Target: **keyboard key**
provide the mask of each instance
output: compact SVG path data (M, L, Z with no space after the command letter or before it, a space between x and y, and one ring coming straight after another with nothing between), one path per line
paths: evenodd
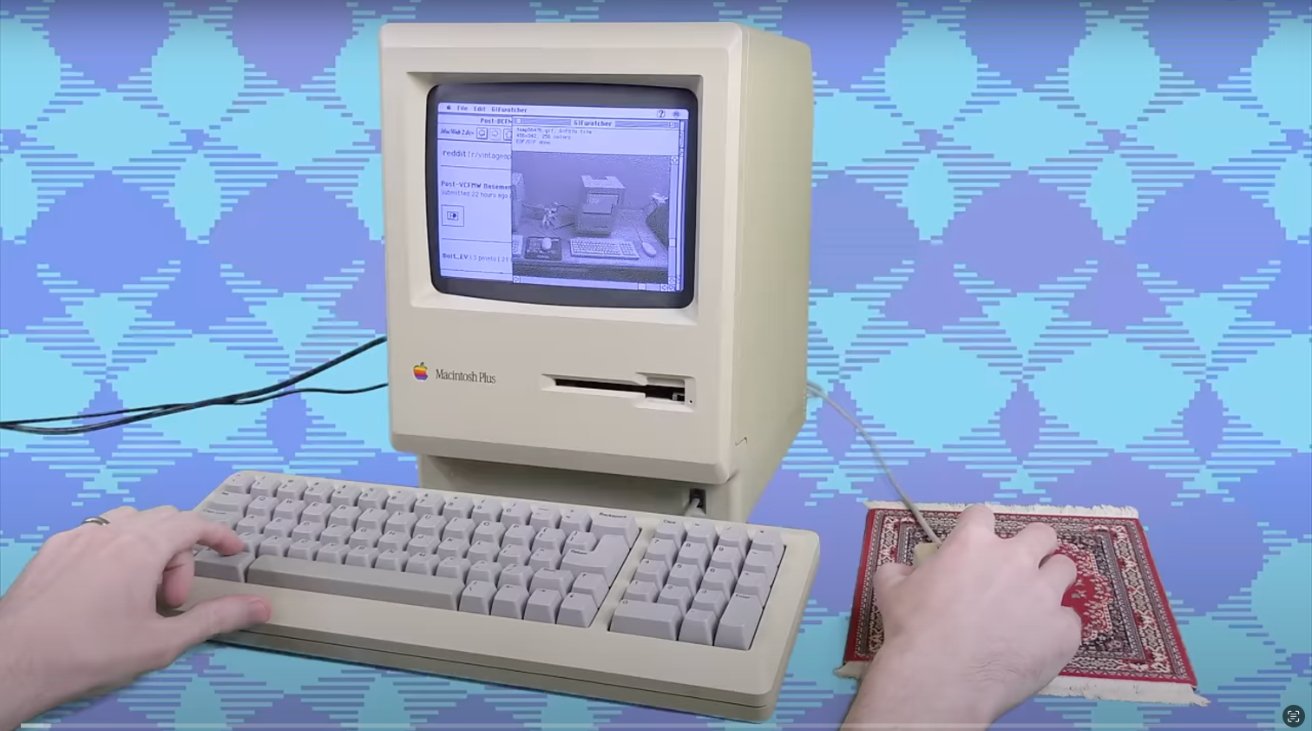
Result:
M230 556L224 556L207 547L195 555L195 576L239 582L245 581L245 574L248 567L257 558L252 553L243 552Z
M437 555L443 559L450 558L459 558L463 559L468 553L469 546L468 542L458 538L445 538L439 545L437 551Z
M389 493L385 488L372 486L364 488L357 500L356 505L363 510L383 510L389 497Z
M236 474L229 477L220 487L220 491L243 494L247 494L255 479L253 476L245 474Z
M535 537L531 548L536 551L541 549L546 548L558 553L562 551L566 539L566 535L560 528L544 528L539 530Z
M355 528L356 522L361 512L360 508L350 505L338 505L329 516L329 526L338 525L353 529Z
M701 584L701 589L721 592L727 600L734 592L737 581L736 575L723 569L713 566L706 571Z
M406 489L393 489L388 491L388 497L386 502L384 508L390 512L397 513L410 513L412 510L418 498L414 491Z
M331 480L315 479L307 482L307 486L301 497L307 504L325 503L329 503L336 486Z
M559 511L553 506L536 506L532 511L530 516L529 525L534 528L540 530L544 528L555 528L558 526L560 517Z
M264 538L260 543L256 553L257 556L269 556L269 555L281 557L286 556L287 551L291 543L290 538L279 536L272 536Z
M641 560L635 573L635 579L652 583L658 587L664 585L669 573L669 569L665 563L659 561L648 559Z
M280 485L275 493L275 497L280 500L287 500L302 501L302 497L308 486L307 481L302 478L293 478L284 482Z
M472 563L467 578L469 582L478 581L482 581L497 585L502 569L500 565L492 561L483 560Z
M266 556L257 558L247 571L247 583L275 586L291 589L349 596L390 602L455 610L464 586L455 580L411 574L407 572L380 571L353 566L314 562Z
M686 535L684 541L704 545L708 554L714 549L717 541L717 532L714 525L707 521L696 520L686 523Z
M305 507L305 503L299 499L285 498L279 501L274 509L273 518L289 520L293 525L300 522L302 513Z
M655 538L659 538L670 542L677 546L683 543L685 536L685 532L682 522L671 519L663 519L657 526L655 530Z
M739 573L743 556L736 548L727 545L721 542L716 548L711 557L710 566L718 567L735 574Z
M412 511L421 517L431 515L436 516L440 516L445 503L445 496L438 492L430 490L421 490L417 496Z
M708 611L717 618L721 615L728 601L728 597L720 592L715 590L700 590L693 599L692 609Z
M522 619L529 595L527 590L522 585L502 585L494 596L491 613L494 616Z
M562 511L559 526L559 530L567 536L573 532L587 532L591 525L591 516L586 510L579 508L569 508Z
M334 526L330 526L322 531L319 538L320 543L325 544L346 544L354 531L349 527L344 525L338 525Z
M548 548L544 548L534 551L531 555L528 565L535 570L556 569L560 567L562 555L559 552Z
M384 525L385 530L397 532L410 536L420 517L410 512L398 512L391 515L386 521Z
M484 541L495 545L499 548L501 544L502 537L506 531L507 526L502 524L484 519L476 527L473 535L474 541Z
M318 541L324 529L322 525L314 522L302 521L293 530L291 537L295 540L303 540Z
M472 562L483 561L495 562L501 549L497 544L487 541L475 541L467 553L467 556Z
M756 598L763 604L767 601L771 590L771 583L764 574L752 572L744 572L738 577L737 584L734 589L734 593L738 593L750 595Z
M269 495L256 497L247 505L246 512L246 517L257 517L267 519L272 519L274 509L276 508L277 502L273 496Z
M266 497L273 499L276 494L277 489L281 486L281 479L270 476L260 476L250 486L248 493L254 497Z
M509 527L502 539L502 547L515 546L522 546L527 549L532 545L532 540L536 536L537 530L526 524L517 524Z
M743 565L742 574L753 573L765 575L767 584L772 584L778 564L777 560L773 554L764 550L753 548L748 554Z
M333 506L355 506L361 491L359 487L347 483L337 484L334 490L329 501Z
M672 568L666 581L666 585L681 586L687 588L690 594L695 594L699 588L702 577L702 570L695 564L678 563Z
M593 550L598 542L598 538L595 534L576 531L570 533L564 545L562 552L567 552L571 550L576 550L584 552L589 552Z
M568 593L563 600L559 608L557 616L557 624L561 625L585 628L590 625L598 610L598 606L590 594L582 593Z
M434 575L441 559L434 554L424 553L411 553L406 563L405 572L427 575Z
M716 615L703 609L693 608L685 614L679 634L679 641L705 645L712 645L715 631L718 620Z
M470 518L476 522L481 523L485 521L491 523L497 523L501 515L502 509L500 501L494 498L484 498L476 501Z
M541 589L536 591L532 591L524 611L524 620L555 624L557 611L562 601L562 595L552 590Z
M369 529L378 530L381 534L389 517L388 513L380 508L361 508L362 511L356 521L356 529Z
M621 600L615 610L610 623L610 631L671 640L676 640L683 613L678 606L671 605Z
M529 505L523 502L517 501L510 501L503 504L500 522L509 527L516 525L527 525L531 516L531 509Z
M367 568L372 568L379 553L378 549L364 546L351 547L346 556L345 561L346 565Z
M306 539L294 539L287 551L287 557L302 560L314 560L316 554L320 546L317 541Z
M467 543L472 541L473 535L476 528L476 524L468 518L464 518L457 517L449 520L446 527L443 532L443 538L457 538Z
M246 507L254 498L248 495L239 493L223 493L213 496L203 507L207 510L223 513L228 513L244 517Z
M632 546L638 535L639 528L634 517L630 515L626 515L603 511L598 511L594 517L591 531L602 538L613 535L621 537L624 541L626 550Z
M497 562L504 567L520 565L526 565L530 559L530 554L527 548L521 545L506 545L498 555Z
M446 497L441 515L449 519L462 518L468 519L472 512L473 502L469 497L456 495Z
M429 535L440 538L447 523L448 519L438 515L431 514L427 514L419 517L413 529L413 535L417 536L424 535Z
M257 516L247 516L236 522L235 531L240 534L247 533L263 533L264 527L268 525L269 519Z
M351 549L343 543L325 545L321 544L320 548L316 554L315 561L340 565L344 563L347 555Z
M648 545L644 558L656 561L660 561L668 568L674 564L679 551L679 544L674 543L668 539L662 538L654 538Z
M723 527L720 531L717 545L717 549L722 546L728 548L736 549L740 556L745 556L749 549L749 540L745 529L740 526L731 525Z
M360 528L353 532L348 540L348 546L352 548L363 547L368 548L372 548L376 547L381 535L379 530L371 528Z
M677 563L695 564L703 571L708 567L710 551L705 545L699 542L686 541L680 549L676 559Z
M784 552L784 546L780 532L772 529L761 529L754 535L750 546L751 550L759 550L767 552L772 555L774 564L776 568Z
M651 602L655 601L660 592L659 585L640 580L631 581L622 598L629 601Z
M411 553L435 553L441 541L436 535L417 535L409 541L405 549Z
M382 535L377 544L380 551L406 551L411 540L407 534L395 531L388 531Z
M729 602L720 618L715 640L715 646L743 650L750 649L763 609L761 602L754 596L738 593Z
M536 572L529 586L530 592L534 592L540 589L549 589L563 595L569 592L574 578L569 572L550 569L543 569Z
M381 570L401 571L404 569L409 557L404 551L389 549L380 552L375 562L375 568Z
M447 557L442 560L438 566L436 573L437 576L458 579L462 585L466 582L468 572L471 566L471 562L465 558Z
M252 533L238 533L239 537L243 542L245 552L255 555L258 551L259 545L265 538L262 533Z
M609 585L601 575L593 573L585 573L580 575L575 579L572 589L574 593L588 594L594 601L595 605L599 607L604 600L609 591Z
M300 520L303 522L311 522L323 526L327 525L333 506L323 502L308 503L302 512Z
M668 584L662 588L657 598L657 603L676 606L680 609L680 614L687 611L692 601L692 592L687 587Z
M264 526L263 534L267 536L273 536L290 537L295 528L295 524L289 520L281 518L276 518Z
M195 513L207 521L220 523L225 525L230 528L234 528L240 517L232 513L225 513L207 510L200 510Z
M521 586L527 590L535 571L526 565L514 565L504 567L498 579L498 586L515 585Z
M590 553L571 551L564 555L559 566L575 575L586 573L597 573L604 576L608 585L614 581L615 576L627 556L628 549L623 537L615 535L606 535L600 539L596 548Z
M459 611L480 614L489 614L493 600L497 590L493 584L481 581L471 581L466 587L461 597Z

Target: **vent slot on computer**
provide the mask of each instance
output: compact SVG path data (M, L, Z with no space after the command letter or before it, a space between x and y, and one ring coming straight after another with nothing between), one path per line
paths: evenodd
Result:
M651 399L680 403L685 403L688 399L686 385L682 379L649 379L647 383L640 383L596 380L568 377L550 377L556 387L561 388L619 395L636 394Z

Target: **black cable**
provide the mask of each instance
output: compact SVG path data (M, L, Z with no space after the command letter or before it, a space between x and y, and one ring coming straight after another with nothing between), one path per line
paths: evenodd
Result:
M386 336L381 336L295 376L267 387L189 403L164 404L73 416L4 421L0 422L0 429L40 435L73 435L115 427L216 405L250 405L298 393L361 393L385 387L386 383L357 389L338 389L312 388L287 390L287 388L342 363L386 342ZM61 427L35 427L30 424L114 416L132 414L123 418L92 424Z

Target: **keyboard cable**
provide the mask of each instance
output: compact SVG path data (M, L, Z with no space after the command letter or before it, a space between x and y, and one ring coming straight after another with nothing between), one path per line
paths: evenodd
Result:
M292 377L266 387L197 401L164 404L66 416L0 421L0 429L36 435L77 435L121 426L212 406L241 406L257 404L293 395L314 393L347 395L365 393L385 388L386 382L363 387L346 389L311 387L290 388L295 385L358 356L386 342L386 336L379 336L332 359ZM106 417L121 417L89 424L49 427L35 425L55 422L78 421Z
M822 386L809 380L806 385L807 393L819 398L853 426L869 447L884 475L894 489L901 501L911 513L917 524L935 546L941 545L942 541L924 517L915 502L911 500L902 488L884 459L878 445L860 422L828 395Z

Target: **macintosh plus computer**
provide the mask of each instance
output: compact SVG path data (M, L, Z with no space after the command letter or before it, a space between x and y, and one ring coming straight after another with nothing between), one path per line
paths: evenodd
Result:
M236 644L753 721L772 715L815 573L820 541L813 532L744 522L805 418L812 107L810 53L803 44L732 24L561 24L453 25L396 24L383 27L380 42L391 436L395 447L419 456L419 488L331 478L246 472L230 476L199 505L200 515L235 527L248 549L231 557L200 550L191 604L237 592L267 596L274 610L269 623L222 638Z

